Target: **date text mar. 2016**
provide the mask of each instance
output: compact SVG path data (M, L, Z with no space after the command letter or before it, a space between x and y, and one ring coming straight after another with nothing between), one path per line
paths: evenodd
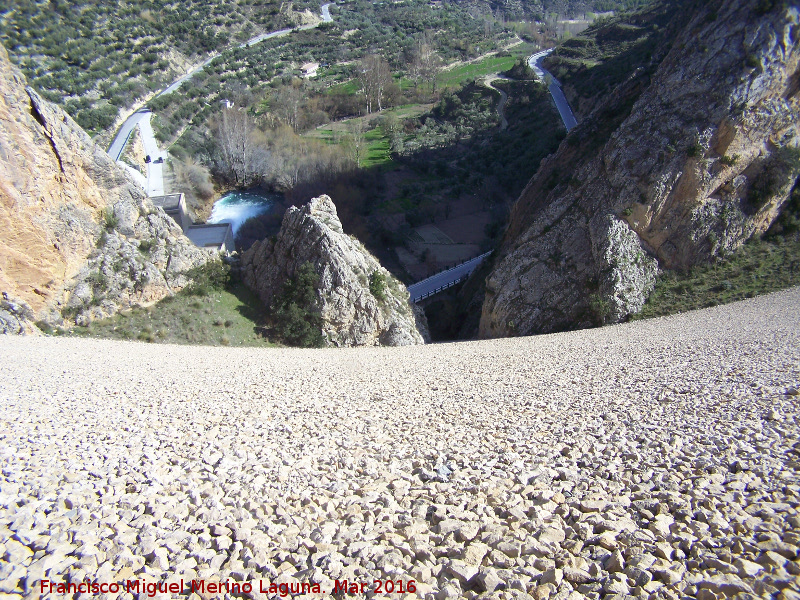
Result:
M58 582L44 579L40 582L40 594L83 594L94 595L123 592L153 597L157 594L206 593L248 594L252 592L256 583L259 593L278 595L283 598L290 595L321 594L325 593L344 595L364 594L370 592L383 595L412 593L416 592L416 580L382 580L376 579L371 582L360 582L345 580L334 580L333 590L322 590L320 583L303 582L279 583L260 580L251 582L190 580L187 586L183 580L168 582L155 582L138 579L106 583L88 580L81 582Z

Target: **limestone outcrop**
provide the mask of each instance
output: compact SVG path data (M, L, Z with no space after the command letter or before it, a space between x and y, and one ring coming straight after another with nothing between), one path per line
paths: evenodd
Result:
M330 197L323 195L300 207L291 207L287 210L277 236L254 244L242 257L241 264L243 280L269 306L284 284L306 262L311 263L320 277L317 291L317 300L323 323L323 336L327 344L333 346L398 346L424 343L428 335L423 313L410 303L407 289L386 270L355 238L344 233L333 202ZM378 298L370 290L370 280L380 273L386 284Z
M0 334L27 335L41 335L41 332L32 321L33 317L33 312L27 304L23 301L19 301L9 297L7 293L3 292L0 302Z
M191 282L185 273L190 269L203 263L215 255L214 251L198 248L184 236L182 230L172 218L146 200L136 203L120 201L106 208L106 220L97 242L98 248L93 251L78 272L66 285L67 293L60 312L79 325L87 325L91 320L111 316L122 308L153 303L180 290ZM46 322L59 321L58 312L54 310L40 317Z
M481 337L533 334L617 322L638 311L652 290L657 269L681 269L733 251L747 239L766 230L779 213L800 170L800 79L799 8L778 3L768 11L761 2L725 3L689 3L674 16L675 33L660 53L663 57L650 73L637 72L606 95L604 102L569 135L556 153L544 161L513 208L509 226L487 281L480 327Z
M80 321L111 313L129 304L160 299L185 283L176 270L205 261L208 253L194 247L161 209L154 209L143 192L64 111L40 97L11 63L4 48L0 47L0 291L29 306L36 319L62 325L62 310ZM95 282L90 296L85 285L88 277ZM143 242L149 252L137 252Z

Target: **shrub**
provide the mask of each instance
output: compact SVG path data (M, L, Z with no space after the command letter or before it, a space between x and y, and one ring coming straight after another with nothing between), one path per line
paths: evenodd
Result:
M701 155L703 150L699 143L695 142L695 143L687 148L687 156L692 157L696 157Z
M589 307L596 319L599 325L605 324L606 318L611 314L611 306L608 300L600 294L592 294L589 298Z
M779 149L768 158L762 170L754 179L748 190L746 207L748 214L753 214L765 206L770 199L800 174L800 149L789 147Z
M108 286L108 278L99 270L92 273L87 280L91 285L95 292L102 291L106 290Z
M759 0L753 10L756 15L761 16L771 11L776 8L785 8L787 2L778 0Z
M205 263L191 269L186 272L186 276L192 280L191 285L186 290L188 294L200 296L205 296L214 290L221 290L226 288L230 282L230 267L219 259L212 259Z
M748 52L745 57L745 65L750 68L760 69L761 63L757 55Z
M369 289L372 295L377 299L381 301L386 300L386 278L384 274L379 271L375 271L370 275L369 282Z
M111 231L115 230L119 223L119 220L112 208L106 206L101 213L102 223L106 231Z
M281 293L273 300L272 317L275 332L285 344L304 347L321 347L324 342L322 334L322 321L317 304L316 290L319 280L319 276L311 263L306 262L297 271L294 276L285 281Z

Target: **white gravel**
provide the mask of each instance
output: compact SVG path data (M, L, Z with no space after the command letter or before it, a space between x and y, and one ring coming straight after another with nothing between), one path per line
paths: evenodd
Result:
M0 336L0 559L0 597L40 597L39 581L221 579L272 582L314 581L328 594L335 580L414 579L419 597L579 598L583 597L720 598L728 596L799 598L798 411L800 376L800 288L732 305L622 326L537 337L399 348L300 350L184 347L92 340Z

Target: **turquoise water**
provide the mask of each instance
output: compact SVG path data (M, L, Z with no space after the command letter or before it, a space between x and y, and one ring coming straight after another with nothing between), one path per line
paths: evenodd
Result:
M257 191L234 191L225 195L215 202L210 216L207 222L211 224L230 222L235 236L239 228L247 219L267 212L280 198L280 195Z

